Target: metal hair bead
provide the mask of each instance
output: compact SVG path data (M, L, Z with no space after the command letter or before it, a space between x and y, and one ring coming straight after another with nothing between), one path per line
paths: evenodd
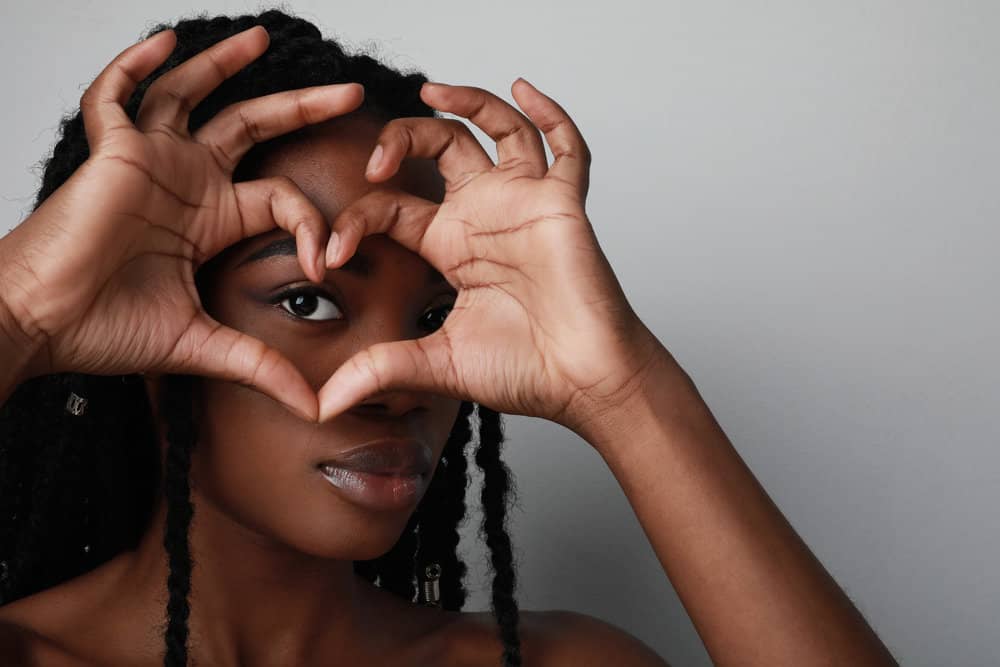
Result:
M88 401L84 398L71 391L68 398L65 408L68 413L77 416L84 414Z
M423 590L424 601L423 606L440 607L440 598L439 581L442 571L441 566L437 563L432 563L425 567L424 573Z

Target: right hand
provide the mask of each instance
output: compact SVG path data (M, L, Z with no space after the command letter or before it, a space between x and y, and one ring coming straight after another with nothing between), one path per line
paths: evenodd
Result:
M299 262L309 279L322 281L329 228L321 213L288 178L267 178L233 184L232 173L241 157L256 143L354 110L364 97L360 84L335 84L278 93L234 104L223 110L192 135L188 131L188 113L218 85L261 55L270 43L266 32L260 25L219 42L158 78L147 90L133 124L122 108L137 85L165 61L177 42L172 30L164 31L123 51L106 67L80 99L90 156L39 208L0 241L0 299L37 350L27 367L28 377L63 372L109 375L143 372L201 375L239 382L272 397L303 418L315 420L319 412L315 393L291 361L259 340L220 324L204 311L193 281L196 268L238 240L280 227L296 236Z

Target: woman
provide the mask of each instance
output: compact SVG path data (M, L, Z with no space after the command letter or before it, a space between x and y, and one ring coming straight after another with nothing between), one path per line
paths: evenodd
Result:
M425 84L426 76L396 72L364 56L348 56L307 22L271 10L259 16L182 21L123 51L84 92L80 113L65 121L32 215L0 241L0 375L3 517L2 651L5 664L140 665L144 664L375 665L664 665L664 661L628 633L580 613L519 611L510 542L504 529L509 473L499 457L502 412L547 418L571 428L599 451L624 489L659 558L716 663L744 665L895 664L887 650L777 510L740 459L684 371L631 309L597 243L584 209L590 160L586 144L565 110L522 79L511 90L523 113L479 88ZM465 454L478 415L476 462L484 471L484 530L495 570L491 614L463 614L465 567L455 553L467 482ZM495 165L464 124L435 117L435 109L468 118L498 143ZM543 135L556 160L546 164Z

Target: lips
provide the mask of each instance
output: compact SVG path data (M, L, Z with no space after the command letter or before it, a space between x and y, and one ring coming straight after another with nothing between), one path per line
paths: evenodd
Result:
M316 467L327 472L336 468L380 475L428 475L433 467L433 454L428 446L417 440L410 438L396 438L390 437L372 441L338 454L333 458L319 462Z

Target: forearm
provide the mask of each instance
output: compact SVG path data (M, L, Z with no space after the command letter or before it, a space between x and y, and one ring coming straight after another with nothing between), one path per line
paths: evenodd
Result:
M714 662L719 665L836 665L869 666L897 664L868 624L779 511L730 443L686 373L664 349L664 355L647 374L638 390L617 409L603 415L586 437L605 459L629 500L657 556Z

